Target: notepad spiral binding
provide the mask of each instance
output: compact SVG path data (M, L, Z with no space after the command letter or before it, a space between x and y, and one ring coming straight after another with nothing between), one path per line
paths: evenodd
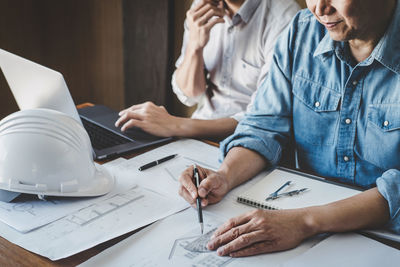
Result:
M251 206L252 206L259 209L272 210L278 210L281 209L273 205L268 205L261 203L258 201L253 199L241 197L239 196L238 195L237 200L240 204L241 203Z

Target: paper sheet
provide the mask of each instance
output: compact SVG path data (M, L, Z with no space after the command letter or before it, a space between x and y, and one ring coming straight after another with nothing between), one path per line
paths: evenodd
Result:
M143 154L128 160L120 165L116 173L120 176L129 176L132 181L143 187L163 194L170 198L181 199L178 194L179 184L178 179L182 172L187 168L195 163L201 166L216 170L221 165L218 161L218 148L196 140L184 139L166 145L155 149ZM172 154L179 154L175 158L143 171L137 170L142 165Z
M295 249L283 252L237 259L217 256L215 252L204 252L205 240L199 240L200 228L197 218L197 213L195 209L191 208L177 214L172 215L167 218L152 225L97 255L81 265L84 266L200 266L243 266L243 264L251 266L276 266L286 260L299 255L320 241L319 237L307 241ZM209 206L204 211L205 234L219 226L229 218L236 216L254 209L253 208L236 202L236 196L241 192L252 186L266 175L265 171L243 185L233 190L218 204ZM192 247L194 247L203 252L194 252Z
M139 187L134 187L124 193L121 193L103 201L83 209L68 216L29 233L23 234L15 231L4 224L0 224L0 230L2 237L28 250L51 259L56 260L67 257L106 241L151 223L157 220L181 210L188 206L177 203L160 195Z
M335 267L339 266L344 267L373 267L377 266L394 267L399 266L400 258L400 251L390 247L371 239L355 233L346 233L344 234L336 234L324 240L303 254L283 264L282 267L317 267L321 266L328 267Z
M24 195L10 203L0 202L0 220L18 231L25 233L40 227L65 216L70 213L90 205L108 197L109 196L104 196L88 198L55 198L49 197L47 201L39 200L36 195ZM115 162L121 163L122 159ZM110 166L116 164L114 161Z
M198 224L196 211L192 209L187 210L171 216L150 226L136 234L124 240L112 247L102 252L81 265L85 267L92 266L158 266L162 267L167 266L206 266L210 267L229 266L276 266L286 260L294 257L302 253L311 247L317 240L311 240L304 243L297 248L288 251L243 258L220 257L215 252L204 249L210 234L206 234L204 239L200 235L200 229ZM209 212L204 212L205 226L205 233L210 233L224 221Z

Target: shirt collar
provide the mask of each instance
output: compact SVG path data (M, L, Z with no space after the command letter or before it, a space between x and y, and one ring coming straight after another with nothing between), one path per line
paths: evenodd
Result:
M318 56L335 50L335 41L333 41L330 37L329 33L327 32L323 38L318 45L315 51L313 57Z
M399 33L400 31L400 5L399 1L396 1L396 7L394 11L392 20L386 32L377 45L371 55L374 58L386 67L399 74L400 74L400 37Z
M245 21L243 22L248 23L251 18L259 5L261 2L261 0L246 0L235 15L233 16L232 21L233 25L235 25L239 23L241 21Z

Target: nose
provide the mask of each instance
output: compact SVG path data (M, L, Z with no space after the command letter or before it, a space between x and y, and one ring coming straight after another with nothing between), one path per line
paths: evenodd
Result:
M316 15L321 16L328 15L332 13L333 13L334 9L330 3L330 0L317 0L315 11Z

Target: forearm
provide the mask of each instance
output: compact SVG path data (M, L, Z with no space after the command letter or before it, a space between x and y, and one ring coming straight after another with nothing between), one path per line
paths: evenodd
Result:
M187 97L195 97L201 95L206 89L206 81L204 73L203 49L192 49L189 44L183 61L176 71L176 82L178 86Z
M251 178L258 174L259 172L267 166L267 160L256 152L242 147L235 147L230 149L223 162L218 172L223 173L228 181L228 186L229 190L230 190Z
M350 231L360 229L380 227L389 221L390 217L388 204L384 197L379 192L377 188L373 188L350 198L335 202L325 205L312 207L305 209L305 221L309 228L311 235L319 233L330 232L339 232Z
M177 123L176 122L175 136L188 137L217 139L221 139L225 138L234 132L237 125L237 121L232 118L225 118L210 120L203 120L187 118L182 118L176 117Z

